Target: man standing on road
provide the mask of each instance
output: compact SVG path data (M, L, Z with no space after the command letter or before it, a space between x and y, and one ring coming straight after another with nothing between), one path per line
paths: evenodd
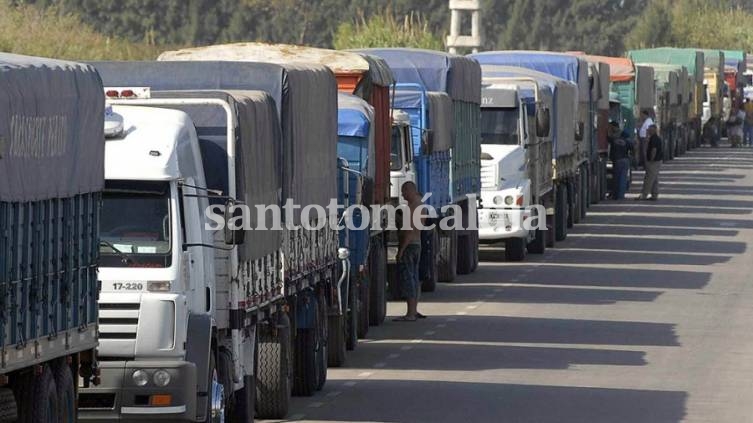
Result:
M397 257L399 268L399 275L400 291L407 303L407 311L405 315L394 319L394 321L415 321L419 318L425 318L417 309L418 300L421 287L421 283L419 279L419 264L421 253L421 229L417 224L417 218L423 227L424 219L415 216L422 204L421 195L413 182L409 181L402 185L401 192L404 199L408 204L408 208L410 212L408 216L403 216L403 223L402 228L398 230L399 246Z
M658 199L659 189L659 173L663 158L663 141L657 134L657 129L656 125L651 125L648 130L649 139L647 145L647 152L645 168L645 174L642 193L636 200L645 200L647 199L655 201ZM651 194L650 198L647 196Z
M746 115L744 129L744 138L743 143L747 146L753 146L753 101L746 97L744 105L744 110Z
M628 138L626 133L622 132L617 122L610 122L610 133L608 138L609 144L609 156L613 164L614 190L612 199L617 200L624 199L627 186L627 179L630 162L630 155L632 152L632 143Z
M643 166L646 160L647 143L648 139L648 128L652 125L654 125L654 122L650 115L649 111L644 109L640 112L641 120L641 125L639 129L638 134L639 144L636 153L638 156L636 161Z

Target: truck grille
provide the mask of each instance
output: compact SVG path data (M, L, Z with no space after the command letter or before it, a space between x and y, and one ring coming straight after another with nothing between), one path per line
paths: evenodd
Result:
M100 337L99 355L104 361L115 357L124 358L134 357L135 349L139 319L140 307L140 303L136 302L126 302L122 303L112 302L101 302L99 305L99 325Z
M115 400L115 394L105 393L82 393L79 395L78 406L81 409L110 410L114 408Z
M496 174L495 165L491 164L483 164L483 161L480 172L481 176L481 185L483 190L492 190L496 189Z

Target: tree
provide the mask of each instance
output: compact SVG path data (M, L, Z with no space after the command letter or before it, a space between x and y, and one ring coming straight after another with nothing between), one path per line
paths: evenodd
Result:
M444 50L444 45L442 40L429 30L428 25L420 16L411 14L399 19L390 11L367 18L361 15L355 23L344 23L339 26L333 41L335 49L365 48L378 47L410 47L437 50Z

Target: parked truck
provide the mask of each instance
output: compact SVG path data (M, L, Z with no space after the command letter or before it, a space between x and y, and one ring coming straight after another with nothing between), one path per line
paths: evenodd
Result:
M365 179L364 196L364 205L376 205L387 204L390 199L390 91L394 78L390 69L383 59L370 55L351 52L281 44L249 43L224 44L166 52L161 55L159 60L203 60L250 61L283 64L317 64L327 66L336 76L339 91L358 96L368 102L374 108L374 143L369 153L369 163L362 163L361 171ZM357 266L353 277L357 279L359 304L359 337L366 337L369 325L380 325L386 316L386 302L385 298L387 253L385 225L371 230L367 252L367 263Z
M459 205L463 226L463 230L423 231L420 272L424 290L434 290L437 280L452 281L456 274L466 274L474 271L478 263L478 238L476 205L480 189L480 113L481 71L477 61L465 57L427 50L394 48L396 49L367 49L359 52L383 58L391 68L398 85L393 100L395 108L402 110L410 115L411 125L419 129L412 132L414 159L419 192L432 194L427 203L438 211L438 219L442 218L442 207L450 205Z
M479 232L482 243L505 242L505 258L510 261L522 261L528 252L542 254L546 247L546 230L539 229L539 225L532 229L525 228L524 222L538 223L538 219L545 220L546 216L534 216L532 206L537 205L553 207L554 197L552 156L553 152L552 141L549 135L549 115L553 102L552 92L543 84L532 77L514 76L484 76L482 90L482 121L481 125L482 147L482 181L481 205L479 209ZM495 69L499 75L501 69Z
M639 65L653 67L656 86L656 122L659 127L661 136L665 143L665 160L672 160L684 150L686 131L685 129L688 103L687 92L688 79L687 72L684 66L662 64L643 63Z
M705 89L703 85L704 77L704 53L696 49L684 48L661 47L657 48L628 51L627 57L637 63L656 63L680 65L685 66L691 79L692 88L689 94L691 100L690 104L688 120L691 124L687 144L689 148L696 148L700 143L703 127L701 121L703 110L703 103L705 95Z
M101 199L104 185L104 96L99 76L92 66L69 62L0 53L0 422L74 422L77 418L76 403L79 386L88 387L97 382L98 372L95 351L97 345L99 228Z
M594 144L595 122L589 66L585 59L568 54L536 51L500 51L498 52L485 52L472 55L483 65L498 65L522 67L546 73L574 83L577 87L577 99L578 103L576 119L574 153L568 158L558 159L557 173L567 188L568 211L567 216L567 226L571 227L585 217L589 202L592 162L596 148ZM558 226L560 233L558 238L563 240L566 233Z
M345 355L346 318L356 313L346 293L354 288L342 286L348 277L347 251L338 249L337 233L327 222L337 216L293 209L277 215L267 208L285 203L327 206L337 195L337 96L335 78L327 68L316 66L281 66L263 63L198 62L95 62L105 83L110 101L123 123L123 133L108 141L105 209L119 210L128 205L133 212L114 214L107 231L113 237L110 264L102 269L101 308L108 310L101 323L102 386L84 391L81 405L83 418L95 421L173 419L193 421L251 420L254 413L261 418L284 418L291 394L310 395L325 384L328 361L341 364ZM257 213L236 215L237 205L246 205Z
M528 149L537 149L536 143L541 143L538 155L540 162L535 165L551 179L552 189L547 191L548 182L541 180L539 184L540 195L536 204L544 205L546 212L546 247L553 247L556 241L564 240L567 236L568 216L570 208L568 198L572 176L576 172L575 147L575 132L578 102L577 89L575 84L548 74L525 68L509 66L483 65L482 70L485 78L511 78L526 86L534 80L538 93L529 87L522 91L524 97L529 103L535 95L540 95L536 99L536 117L537 127L536 132L531 131L528 136L537 135L536 140ZM498 168L485 166L482 172L483 180L489 191L493 191L499 177ZM493 198L491 203L484 201L481 209L494 208ZM549 144L551 152L543 151ZM482 229L490 223L482 223ZM544 130L549 125L549 131Z
M733 104L740 105L744 101L743 88L746 84L744 76L747 70L747 52L739 50L722 50L725 62L725 79L729 87L729 96Z

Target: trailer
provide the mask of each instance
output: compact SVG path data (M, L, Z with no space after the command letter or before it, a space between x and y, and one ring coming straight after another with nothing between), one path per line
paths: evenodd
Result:
M703 111L703 103L705 95L704 80L704 53L698 49L685 48L659 47L661 48L633 50L627 52L627 57L635 62L644 63L655 63L681 65L686 67L688 74L691 78L691 90L689 94L691 100L688 119L691 123L687 144L690 149L698 146L701 139L703 126L701 122Z
M551 178L552 189L547 192L548 184L541 180L542 195L539 200L546 210L546 222L547 226L546 247L553 247L556 241L567 239L568 217L571 203L568 199L568 195L572 190L573 176L577 174L577 162L575 158L576 146L575 132L578 104L577 86L573 83L545 73L525 68L510 66L482 65L484 78L499 78L514 79L527 86L533 80L538 88L539 96L536 100L537 128L537 141L542 144L539 152L540 162L536 165ZM536 93L527 88L522 93L527 99ZM548 134L544 135L546 126L550 127ZM481 175L488 176L487 167ZM494 184L489 184L486 177L487 187L491 188ZM547 150L545 146L549 144L551 148Z
M686 67L679 65L656 64L650 63L639 64L650 67L654 69L657 93L657 100L656 109L657 121L663 141L665 139L666 149L665 160L672 160L686 150L687 116L687 109L689 104L688 89L688 77Z
M98 282L97 271L100 243L99 227L102 192L104 185L104 96L100 79L94 68L83 64L0 53L0 422L72 422L77 420L76 404L79 387L88 387L99 382L95 350L98 340Z
M113 195L132 192L131 183L148 183L136 192L169 197L168 221L174 238L171 259L159 268L130 269L109 268L101 299L116 319L137 317L125 327L115 324L106 332L114 334L99 346L109 358L101 387L89 391L83 417L95 421L133 421L156 418L200 421L228 414L244 422L256 415L265 418L285 418L291 395L311 395L325 384L328 361L342 361L345 353L346 319L354 314L353 304L340 294L348 275L348 251L338 249L338 234L328 223L336 214L311 215L298 208L277 216L266 207L287 204L328 206L337 196L337 91L333 74L321 66L284 66L262 63L208 62L95 62L108 88L107 95L128 129L107 145L112 149ZM155 156L157 170L141 177L141 161ZM236 214L239 204L262 212L248 217ZM206 224L236 222L221 229ZM170 321L170 303L180 312ZM211 219L207 206L220 216ZM250 226L237 227L237 218ZM144 260L138 252L131 262ZM116 185L126 179L126 189ZM271 230L258 230L260 223ZM150 98L138 98L142 91Z

